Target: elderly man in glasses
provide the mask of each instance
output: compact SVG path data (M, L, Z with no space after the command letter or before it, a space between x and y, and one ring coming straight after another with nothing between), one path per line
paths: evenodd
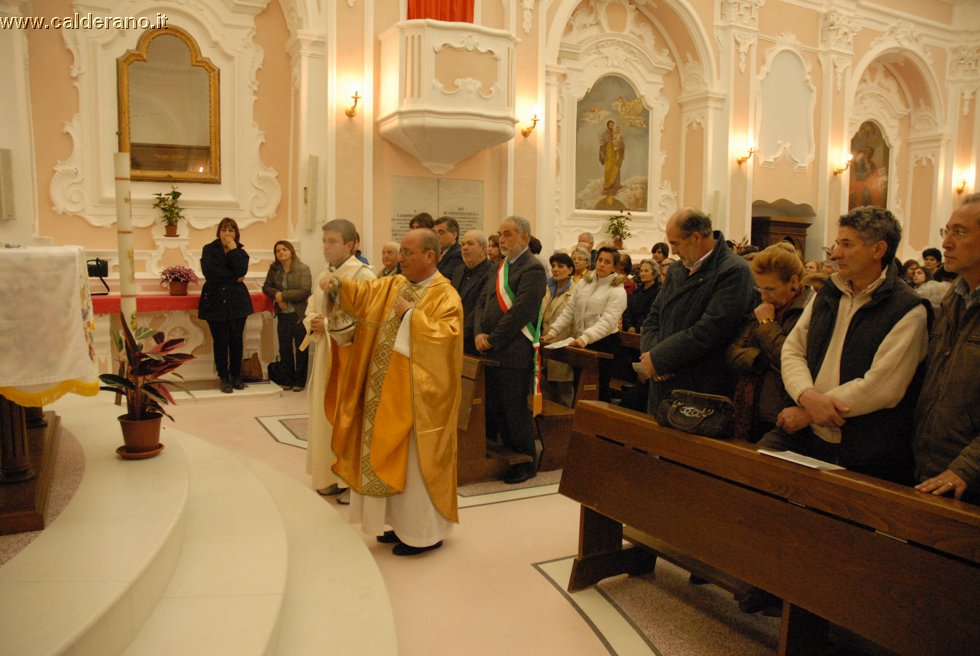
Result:
M942 302L940 317L932 333L924 385L916 409L915 435L913 441L916 469L917 490L936 495L948 495L980 504L980 419L976 411L980 396L980 346L977 342L980 331L980 203L980 193L973 193L952 214L945 228L941 230L946 270L960 275Z
M463 309L458 293L436 267L441 247L436 234L428 229L410 230L402 240L399 255L400 274L366 282L329 276L319 283L325 294L329 317L339 313L354 317L356 326L343 367L331 369L326 391L326 412L333 424L332 447L337 459L332 469L352 487L350 521L361 524L363 532L376 534L379 542L393 544L395 556L415 556L439 547L458 519L456 488L457 413L459 409L463 346Z

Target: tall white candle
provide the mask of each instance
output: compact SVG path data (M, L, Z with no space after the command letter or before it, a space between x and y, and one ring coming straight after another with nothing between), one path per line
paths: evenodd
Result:
M131 327L135 326L136 304L136 288L134 274L133 232L131 210L130 165L130 153L126 152L114 153L117 231L117 239L119 255L119 279L121 303L121 312Z

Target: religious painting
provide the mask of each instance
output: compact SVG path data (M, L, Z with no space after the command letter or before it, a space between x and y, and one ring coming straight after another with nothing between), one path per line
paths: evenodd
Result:
M648 203L647 196L649 172L649 111L628 81L618 76L609 75L599 79L577 104L576 131L576 209L620 212L627 210L646 212Z
M883 208L887 207L887 188L890 151L877 124L871 121L862 123L851 142L851 153L848 206L849 210L861 206L873 205Z

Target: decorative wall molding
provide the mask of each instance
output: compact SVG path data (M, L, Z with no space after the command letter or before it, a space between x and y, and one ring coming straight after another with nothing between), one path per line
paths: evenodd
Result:
M949 67L948 80L951 87L958 90L959 101L961 105L962 116L969 116L971 102L980 88L980 45L960 45L949 48Z
M521 0L521 6L523 18L523 22L522 23L525 34L529 34L531 32L533 25L533 8L534 0Z
M758 13L760 8L765 4L765 0L721 0L720 7L721 24L749 28L754 30L758 28Z
M697 128L704 130L705 128L707 117L705 111L697 111L693 112L687 112L682 115L682 128L686 131Z
M562 44L563 51L568 43L615 39L619 35L628 35L639 41L633 48L633 53L640 49L646 57L651 57L661 65L674 66L668 48L658 47L657 39L652 26L638 10L637 5L646 5L646 0L637 1L619 0L586 0L574 11L568 24ZM622 32L611 30L607 17L608 7L613 4L622 6L626 12L626 22Z
M825 48L849 53L853 52L853 44L854 36L862 29L853 16L844 13L833 9L823 14L821 25L822 42Z
M949 78L957 80L980 80L980 45L961 45L950 48L950 55Z
M774 166L779 159L785 157L791 161L795 170L807 170L815 155L814 118L816 103L816 88L811 79L811 66L800 42L794 34L782 34L771 48L767 50L765 60L757 78L759 93L759 108L756 127L757 155L762 166Z
M756 34L751 32L735 31L733 35L738 51L738 62L740 74L745 72L746 58L750 47L756 44L758 38Z
M931 136L937 134L940 129L940 124L933 109L928 107L921 107L912 111L911 116L911 132L913 136L923 135L927 135Z
M276 172L262 162L258 150L265 137L252 118L258 84L257 75L265 55L254 39L254 16L266 6L267 1L233 0L223 3L168 2L135 10L130 0L114 0L85 5L94 15L145 15L155 21L157 11L167 12L170 24L184 28L195 40L202 51L221 71L220 99L222 180L220 184L180 183L186 216L193 227L207 229L226 215L235 218L241 227L273 218L282 199ZM115 192L111 153L118 151L117 124L116 59L135 46L142 32L134 30L62 30L63 40L73 59L70 71L79 95L79 111L64 128L73 143L70 157L56 164L49 191L55 212L76 215L95 226L108 227L115 223ZM157 211L152 208L153 194L163 188L160 182L132 182L133 226L146 228L158 220Z
M851 57L846 55L832 55L832 64L833 68L836 91L840 92L842 88L846 71L851 67Z
M918 53L929 65L933 65L933 58L924 45L924 37L913 24L907 21L901 20L890 25L885 32L871 43L870 49L874 49L879 46L886 46L893 43L902 48Z
M682 89L685 94L694 94L703 92L708 90L709 86L704 67L702 63L694 60L690 53L687 53L687 61L680 66L682 85Z
M930 166L935 167L937 163L939 154L937 151L931 151L927 152L914 152L911 154L913 167L929 165Z

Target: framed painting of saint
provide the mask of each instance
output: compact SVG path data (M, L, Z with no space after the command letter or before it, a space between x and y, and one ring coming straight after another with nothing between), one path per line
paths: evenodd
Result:
M870 205L886 208L887 204L888 171L890 151L877 124L871 121L864 121L851 141L851 162L849 168L848 209Z
M626 210L645 212L648 204L649 154L649 111L628 81L618 76L610 75L599 79L577 104L576 138L575 207L582 210L598 210L620 212Z

